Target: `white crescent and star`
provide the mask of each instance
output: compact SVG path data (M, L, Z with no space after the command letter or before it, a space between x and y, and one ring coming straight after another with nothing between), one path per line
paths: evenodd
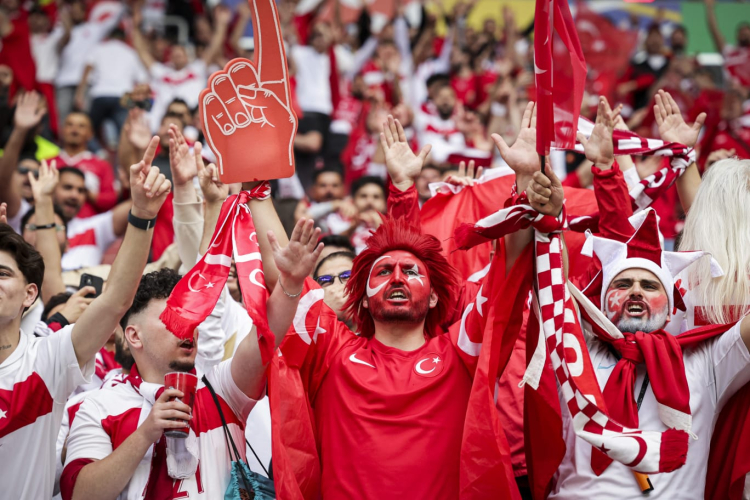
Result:
M258 273L259 273L263 274L263 270L259 268L251 271L249 275L249 280L254 284L262 288L265 288L265 285L259 281L256 277Z
M442 360L437 356L433 358L426 358L421 360L415 365L415 369L418 374L425 375L431 374L438 367L438 363ZM435 365L429 370L425 370L422 368L422 364L428 361L432 361Z
M188 287L191 292L197 293L210 288L214 287L215 283L208 281L208 279L199 272L196 271L189 279L187 283ZM193 279L197 276L206 282L202 289L195 289L194 284L195 280Z

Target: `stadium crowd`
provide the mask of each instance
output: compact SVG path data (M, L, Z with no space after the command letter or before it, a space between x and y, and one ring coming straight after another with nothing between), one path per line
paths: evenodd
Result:
M253 59L257 41L251 35L254 2L64 0L49 2L0 0L0 472L3 499L223 498L229 484L243 483L232 462L242 458L257 477L275 477L277 498L373 498L458 498L464 457L461 437L475 371L481 374L482 304L505 307L520 331L494 382L494 410L506 442L512 498L640 498L641 490L609 441L593 445L564 407L559 431L565 443L553 477L532 469L528 393L534 308L527 289L512 280L530 257L524 249L534 237L528 224L464 246L454 230L516 203L553 220L597 213L586 243L571 219L549 234L566 229L565 273L575 285L576 312L591 325L606 322L640 349L637 356L595 328L585 341L597 376L612 418L632 429L644 428L683 430L698 440L678 466L665 465L672 437L661 438L662 464L631 468L648 473L658 498L702 498L711 481L719 431L744 426L721 413L733 396L749 398L744 386L750 379L750 278L750 22L740 22L732 40L718 28L714 0L705 0L706 23L725 66L707 67L687 51L689 31L658 19L644 28L637 17L616 26L580 3L577 16L619 34L621 45L608 59L591 51L599 40L581 38L590 67L580 114L592 124L576 151L552 151L542 166L536 152L534 25L519 26L512 9L498 1L501 23L490 17L479 28L468 22L475 2L397 2L393 14L352 9L344 2L277 1L297 125L293 146L296 175L262 184L222 184L198 107L210 75L235 58ZM245 193L268 296L262 322L250 313L246 255L232 257L225 286L190 337L174 337L162 321L172 290L209 291L215 284L192 268L210 260L229 197ZM309 407L272 408L270 398L293 394L267 374L262 330L270 332L277 348L288 331L304 340L310 351L283 344L284 358L299 350L300 366L268 369L294 372L309 397ZM652 183L676 164L654 144L682 145L693 154L668 190ZM162 381L168 372L194 372L200 379L192 407ZM318 470L320 480L303 484L297 497L284 488L301 463ZM388 384L354 383L349 370L363 366L386 370ZM673 249L711 253L689 271L668 262ZM667 340L694 328L728 324L728 328L685 344ZM301 431L270 410L313 421L312 453ZM617 139L631 132L647 139L644 149L630 155ZM400 381L443 372L455 375L418 389ZM604 240L638 251L617 262ZM659 193L645 205L633 194L640 184ZM187 439L163 435L182 426L190 421ZM315 468L302 459L276 449L314 455ZM710 498L742 498L742 483L729 493ZM639 337L645 331L664 343L656 347ZM625 386L618 402L611 373ZM680 409L668 393L690 397Z

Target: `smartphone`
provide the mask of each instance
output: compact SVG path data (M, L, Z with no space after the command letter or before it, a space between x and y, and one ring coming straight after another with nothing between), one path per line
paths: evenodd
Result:
M80 289L87 286L91 286L95 288L95 294L88 294L85 298L95 298L101 295L104 281L101 277L96 276L89 274L85 273L81 275L79 286L79 290Z

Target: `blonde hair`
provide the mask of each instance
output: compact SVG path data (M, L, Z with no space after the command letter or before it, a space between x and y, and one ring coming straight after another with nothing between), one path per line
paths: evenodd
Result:
M704 176L696 197L687 215L680 250L701 250L709 252L720 265L725 275L712 279L709 258L705 257L695 264L689 272L689 282L695 299L693 305L703 307L705 318L715 325L739 320L750 308L750 161L733 158L719 161L712 165Z

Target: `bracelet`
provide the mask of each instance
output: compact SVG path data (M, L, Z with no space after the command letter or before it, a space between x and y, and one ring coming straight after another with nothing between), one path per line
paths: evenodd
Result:
M291 294L286 291L280 278L278 280L279 285L280 285L283 292L287 297L291 298L295 298L299 297L304 289L304 285L303 284L303 288L299 293L295 294Z
M57 224L54 222L43 225L32 225L30 224L26 227L30 230L35 231L49 229L56 228ZM31 226L33 226L33 230L32 228Z
M139 229L147 231L154 227L156 221L156 217L152 219L144 219L137 217L133 215L131 210L128 216L128 223Z

